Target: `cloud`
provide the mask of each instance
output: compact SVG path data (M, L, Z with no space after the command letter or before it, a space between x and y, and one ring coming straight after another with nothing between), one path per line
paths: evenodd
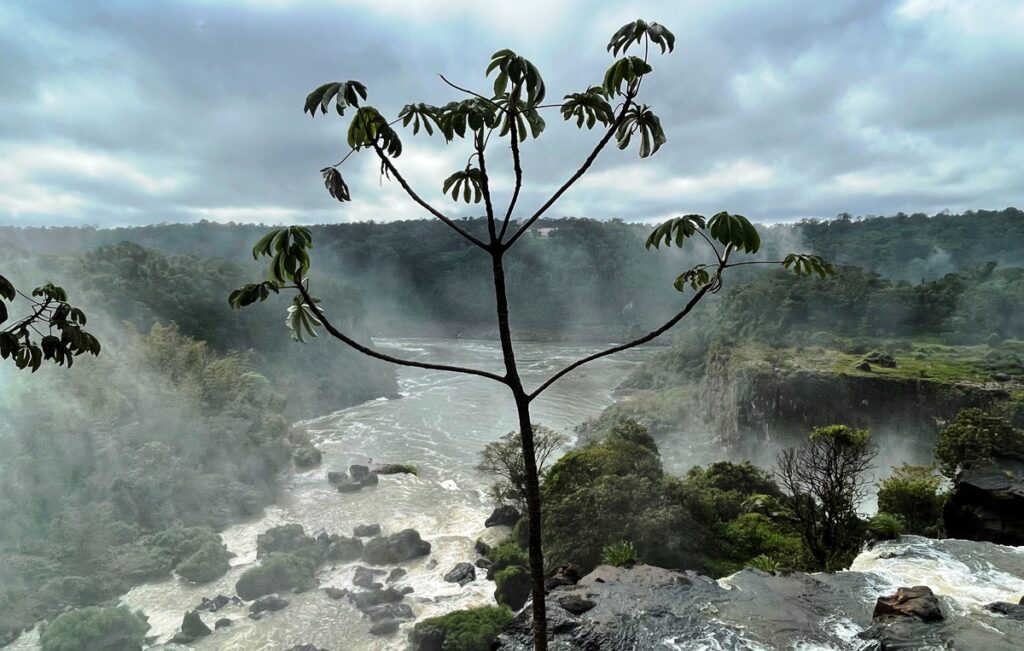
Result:
M1024 86L1011 82L1024 76L1024 6L1013 0L732 1L719 3L594 3L529 0L509 4L391 0L199 0L158 3L15 0L0 9L0 224L117 224L194 220L296 222L409 219L426 216L365 152L342 167L355 201L340 206L325 193L318 170L344 156L344 122L331 115L312 120L300 113L304 94L325 80L355 78L367 82L373 103L390 116L411 100L442 104L456 95L435 76L439 72L481 91L490 87L482 72L492 52L507 45L528 56L544 71L551 99L598 82L611 59L603 47L610 32L637 15L661 21L677 32L677 53L657 58L643 98L662 118L670 143L648 162L609 146L580 186L571 190L550 214L650 220L685 211L735 210L760 221L786 221L797 217L993 208L1021 203L1024 154ZM541 205L587 156L599 134L565 125L554 111L542 140L523 144L526 186L519 204L522 218ZM455 216L479 214L482 207L445 201L440 192L442 179L465 165L470 149L402 131L406 150L397 164L417 192ZM511 188L509 149L500 145L487 151L497 202L507 201Z

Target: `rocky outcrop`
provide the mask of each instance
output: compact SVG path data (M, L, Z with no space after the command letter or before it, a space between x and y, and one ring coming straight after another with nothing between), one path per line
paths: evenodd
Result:
M173 636L172 641L178 644L189 644L212 633L211 629L202 621L198 611L194 610L188 612L184 615L180 631Z
M390 536L384 536L371 539L365 544L362 555L363 560L368 563L379 565L399 563L430 554L431 548L430 543L423 540L418 532L413 529L406 529Z
M381 576L386 573L382 570L373 569L360 566L354 570L352 583L356 586L366 589L374 590L382 588L382 584L376 581L376 576Z
M319 449L312 445L304 445L297 448L293 453L293 461L296 466L301 469L306 469L318 466L322 460L322 455Z
M991 612L1019 621L1024 621L1024 598L1021 598L1020 602L1016 604L1005 602L996 602L985 605L985 609Z
M475 568L473 564L466 562L460 562L448 572L443 577L446 582L456 583L462 586L475 580L476 576Z
M200 604L195 610L202 612L215 612L229 605L239 605L241 602L237 596L230 596L221 594L211 599L203 597Z
M947 535L954 538L994 542L1000 544L1016 546L1024 545L1024 462L1010 459L998 459L980 468L962 470L957 478L953 494L946 504L943 515Z
M515 611L523 607L530 597L531 591L531 581L529 569L516 565L505 569L495 575L496 587L494 593L495 600L498 604L506 606Z
M873 620L888 617L914 617L924 622L941 621L943 617L938 600L930 588L926 586L916 586L912 587L900 587L894 595L879 597L872 615Z
M269 611L274 612L281 610L288 606L290 602L280 597L276 594L269 594L256 599L249 607L250 614L256 614Z
M518 510L511 506L506 505L495 508L485 522L485 527L504 526L514 526L522 517Z
M353 535L360 538L377 536L381 534L381 524L369 524L367 525L357 525L353 531Z

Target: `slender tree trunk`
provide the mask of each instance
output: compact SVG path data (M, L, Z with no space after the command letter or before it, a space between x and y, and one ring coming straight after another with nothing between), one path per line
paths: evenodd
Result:
M547 634L544 583L544 565L540 525L541 513L538 472L534 444L534 435L529 408L530 400L524 389L519 375L512 343L508 315L508 303L502 257L505 250L495 246L491 251L499 332L508 385L515 399L520 429L526 475L527 503L527 514L529 526L529 553L531 581L534 651L547 651Z

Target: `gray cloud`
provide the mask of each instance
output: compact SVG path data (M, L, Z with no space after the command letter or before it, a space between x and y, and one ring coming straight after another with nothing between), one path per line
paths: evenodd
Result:
M489 21L487 3L453 0L447 2L235 0L231 2L56 2L23 0L0 8L0 223L109 225L193 220L311 222L422 217L394 183L380 182L377 166L366 156L353 158L344 169L357 201L339 207L323 191L317 170L343 155L344 123L336 118L311 120L300 112L305 93L324 80L356 78L368 83L373 103L392 115L410 100L443 103L454 96L434 75L439 71L481 90L490 87L481 74L491 52L507 45L530 57L544 70L551 98L596 83L611 60L602 47L613 29L637 15L657 19L673 28L679 40L675 55L654 58L655 75L645 82L645 98L662 117L670 142L654 159L639 162L634 151L608 150L587 180L552 211L553 215L655 219L682 211L734 210L766 222L836 214L1000 207L1021 202L1024 155L1024 87L1013 81L1024 76L1024 10L1013 0L866 2L852 1L597 4L522 0ZM546 136L523 147L528 185L520 205L525 210L542 202L585 156L598 134L568 126L552 111ZM464 164L467 148L408 134L399 165L419 190L457 215L478 212L440 200L440 179ZM508 163L508 153L501 146L490 153L492 170ZM507 173L495 180L499 196L510 185Z

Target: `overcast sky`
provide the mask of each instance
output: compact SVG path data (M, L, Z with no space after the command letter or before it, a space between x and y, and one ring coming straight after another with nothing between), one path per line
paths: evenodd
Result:
M358 79L368 85L371 103L392 117L407 102L442 103L458 97L438 81L437 72L481 91L490 87L482 74L492 52L508 46L534 61L545 75L550 99L598 83L612 58L603 47L619 25L639 17L664 23L678 36L675 54L655 57L642 99L661 116L669 143L651 160L610 147L589 175L550 214L647 221L685 212L713 213L724 209L769 222L836 215L997 208L1024 204L1024 3L1020 0L901 0L585 2L579 0L447 1L383 0L68 1L6 0L0 3L0 224L109 226L174 221L331 222L425 217L394 182L382 181L370 154L355 155L343 168L355 201L338 205L324 190L318 170L342 157L345 122L334 114L312 120L301 112L306 93L324 81ZM554 111L542 140L524 146L526 188L520 205L525 212L539 204L580 162L599 135L567 126ZM477 208L443 201L440 180L466 164L466 143L446 148L442 139L402 132L406 152L396 162L418 191L454 215L476 214ZM507 163L504 146L496 146L491 168ZM497 195L507 196L509 176L495 179Z

